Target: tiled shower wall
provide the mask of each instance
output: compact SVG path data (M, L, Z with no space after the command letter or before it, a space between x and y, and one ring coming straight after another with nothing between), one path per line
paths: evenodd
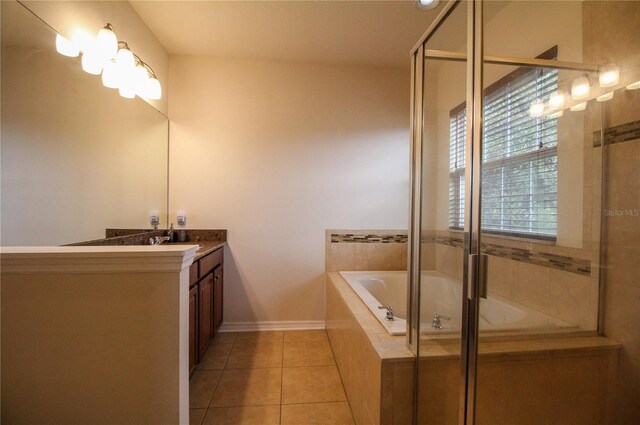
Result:
M603 119L605 129L604 136L604 148L598 147L593 150L603 149L605 191L602 213L604 262L603 260L604 334L622 344L619 361L619 372L617 378L617 404L615 410L617 416L610 423L621 424L640 424L640 332L638 326L640 322L640 226L640 128L640 90L619 90L613 99L605 103ZM640 50L638 46L638 24L640 20L640 1L595 2L589 1L583 4L585 27L585 61L600 63L614 62L620 67L621 77L634 81L640 80Z

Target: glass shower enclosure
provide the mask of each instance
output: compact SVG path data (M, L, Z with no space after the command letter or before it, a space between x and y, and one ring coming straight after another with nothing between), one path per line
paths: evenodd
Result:
M616 91L624 90L624 71L594 55L597 35L584 2L494 1L449 1L412 51L411 192L409 239L409 310L407 326L408 344L417 357L415 424L606 423L613 404L611 377L616 374L618 345L613 341L601 339L601 234L603 110ZM593 350L591 343L607 349Z

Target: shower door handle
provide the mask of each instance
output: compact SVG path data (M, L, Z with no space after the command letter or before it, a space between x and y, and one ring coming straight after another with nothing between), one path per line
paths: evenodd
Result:
M476 279L478 280L477 285L478 297L487 299L487 280L488 258L487 254L469 254L469 271L471 275L471 283L469 293L469 298L473 300L476 296L475 292L476 290Z

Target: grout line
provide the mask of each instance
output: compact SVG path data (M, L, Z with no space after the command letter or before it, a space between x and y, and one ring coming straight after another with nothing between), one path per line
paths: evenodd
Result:
M331 349L337 371L340 378L346 401L349 407L349 408L354 425L356 423L352 408L349 399L344 382L344 381L340 372L340 370L337 364L335 353L329 337L328 338L328 333L325 328L325 333L327 334L327 338L329 341L330 349Z
M281 380L280 403L280 407L279 424L282 425L282 413L283 399L284 377L284 350L285 340L284 336L285 332L283 330L282 343L282 350L281 371Z

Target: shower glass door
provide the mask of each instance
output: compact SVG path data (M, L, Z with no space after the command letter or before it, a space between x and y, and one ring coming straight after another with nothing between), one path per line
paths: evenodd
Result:
M598 41L592 2L492 1L449 1L414 50L412 61L412 179L410 249L409 345L417 355L415 424L442 424L609 423L612 401L611 377L616 377L617 351L591 348L600 329L600 236L602 169L603 106L624 83L603 83L603 57L612 46ZM610 344L601 337L597 344Z
M463 111L467 96L467 8L463 2L450 9L437 30L419 44L413 57L414 112L412 148L413 182L410 274L412 283L410 335L412 348L417 355L416 424L458 424L461 390L460 355L463 324L467 321L463 315L463 302L466 298L464 277L465 260L468 256L464 225L451 226L452 217L462 217L467 203L464 188L466 173L464 137L466 125L464 113L451 114L452 110ZM450 152L450 134L464 142ZM451 203L455 204L454 210L448 207Z
M601 148L594 148L594 133L601 129L601 105L595 98L604 93L598 85L598 68L589 56L591 33L584 11L586 2L483 1L481 30L483 43L482 80L482 130L479 153L480 196L473 200L479 214L479 300L477 356L474 408L470 409L476 423L511 424L536 423L566 423L597 424L606 423L606 392L607 360L586 351L557 349L577 344L580 335L594 335L598 329L600 236L599 210L601 173L599 168Z

